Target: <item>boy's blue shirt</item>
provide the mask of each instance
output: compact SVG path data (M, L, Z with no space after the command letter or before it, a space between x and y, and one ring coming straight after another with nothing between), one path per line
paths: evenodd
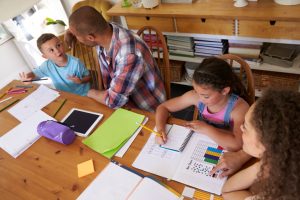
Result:
M56 89L68 92L77 94L82 96L86 96L90 88L90 84L89 83L77 84L72 81L68 79L68 76L76 76L81 79L84 77L89 75L89 71L87 70L83 64L79 59L74 57L67 54L66 53L68 61L66 66L62 67L57 66L53 61L49 60L49 59L44 62L37 68L33 70L33 72L36 76L40 78L45 77L49 77L51 78Z

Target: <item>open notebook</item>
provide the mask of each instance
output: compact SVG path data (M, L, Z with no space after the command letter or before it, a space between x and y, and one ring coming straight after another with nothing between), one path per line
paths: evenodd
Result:
M159 145L163 148L169 149L175 151L182 152L187 144L193 133L194 132L189 129L175 124L171 125L167 125L167 133L168 139L166 143L162 145Z
M220 172L212 176L209 175L210 170L215 166L223 152L222 148L209 138L203 134L195 133L191 137L185 149L181 152L172 151L162 148L157 144L155 142L155 134L151 135L140 153L132 165L137 168L169 179L177 181L196 188L220 195L222 187L226 179L227 178L219 178L218 176Z
M100 199L111 200L153 200L157 199L162 200L179 200L179 196L175 192L170 190L156 181L148 177L143 177L136 173L122 167L112 162L110 162L105 168L94 180L83 192L76 200L96 200Z

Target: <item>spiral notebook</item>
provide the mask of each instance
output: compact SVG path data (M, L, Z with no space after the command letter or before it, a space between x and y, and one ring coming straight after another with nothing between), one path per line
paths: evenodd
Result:
M171 150L179 152L182 152L190 139L193 133L194 132L185 127L177 125L173 124L175 125L167 125L167 135L168 139L166 143L162 145L160 145L160 147Z

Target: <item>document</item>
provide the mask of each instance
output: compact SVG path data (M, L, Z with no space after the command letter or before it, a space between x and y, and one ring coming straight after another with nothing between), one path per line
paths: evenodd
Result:
M99 198L107 200L153 200L157 199L162 200L179 200L179 195L156 181L148 177L144 177L132 171L122 167L114 163L110 162L105 168L94 180L83 192L76 200L98 200Z
M59 93L43 85L40 85L38 89L26 97L25 98L10 109L7 111L20 121L22 122L26 120L31 117L34 113L40 110L47 105L57 98L59 95Z
M47 120L56 120L53 118L41 111L37 111L31 115L27 120L25 120L17 126L16 127L12 129L0 138L0 147L5 151L15 158L16 158L32 145L34 142L40 138L40 136L37 132L37 127L40 122Z
M119 108L99 127L86 139L82 142L97 152L110 159L128 140L136 131L140 127L137 123L141 124L146 116L139 114L123 109Z
M219 178L220 172L211 176L208 174L217 163L223 152L222 148L209 138L203 134L195 133L191 137L185 149L181 152L177 152L164 149L155 143L155 134L151 135L140 153L132 165L137 168L169 179L174 180L199 189L215 194L220 195L222 187L225 182L226 178Z

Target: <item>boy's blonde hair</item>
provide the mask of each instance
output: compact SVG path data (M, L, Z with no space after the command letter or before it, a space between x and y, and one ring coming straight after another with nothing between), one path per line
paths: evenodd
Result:
M46 42L54 38L57 38L57 36L51 33L44 33L46 34L42 34L37 40L37 46L39 50L43 53L42 50L41 46Z

